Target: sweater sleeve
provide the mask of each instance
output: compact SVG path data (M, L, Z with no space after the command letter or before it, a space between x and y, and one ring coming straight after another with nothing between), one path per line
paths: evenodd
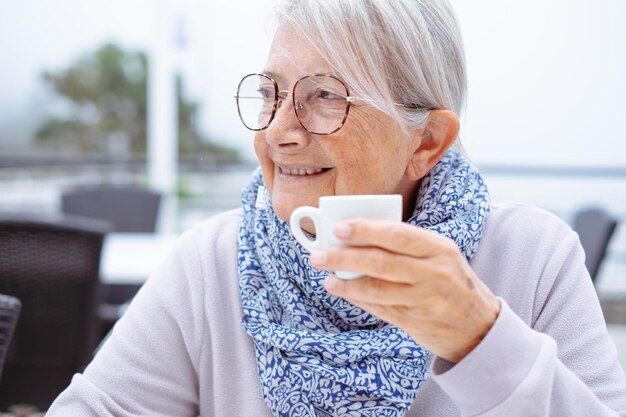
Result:
M206 329L202 312L203 288L200 262L194 242L188 235L181 239L176 249L139 291L124 315L115 326L110 336L83 374L75 375L71 383L54 402L46 415L51 417L60 416L128 417L141 415L150 416L198 416L198 389L197 364Z
M575 233L569 231L553 251L546 265L536 291L532 324L527 324L516 315L504 300L500 298L501 312L494 325L480 344L463 360L454 365L436 357L431 364L431 372L435 381L458 406L463 416L494 417L498 416L517 417L537 416L600 417L626 416L626 378L618 360L616 349L608 334L600 306L593 285L584 265L584 254Z

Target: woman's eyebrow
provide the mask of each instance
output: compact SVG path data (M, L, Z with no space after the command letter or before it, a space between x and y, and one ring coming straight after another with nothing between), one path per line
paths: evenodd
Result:
M301 74L301 78L307 75L328 75L332 76L341 80L341 78L332 71L320 69L320 70L309 72L308 74L304 73ZM281 81L285 79L279 74L269 70L262 70L262 72L261 73L270 77L276 81Z
M267 75L273 79L278 82L281 81L283 81L283 77L280 75L274 72L267 70L263 70L262 73L266 75Z

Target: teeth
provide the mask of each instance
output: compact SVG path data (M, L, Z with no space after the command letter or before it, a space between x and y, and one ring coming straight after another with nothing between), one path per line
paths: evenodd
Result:
M301 176L317 174L322 172L322 168L312 169L292 169L284 168L280 167L281 173L289 175L296 175Z

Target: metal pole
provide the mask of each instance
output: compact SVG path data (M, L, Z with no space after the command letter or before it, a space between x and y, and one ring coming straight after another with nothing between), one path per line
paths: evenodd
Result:
M171 232L176 230L177 211L176 188L177 181L178 115L175 78L173 60L173 42L174 30L171 4L171 0L159 0L155 2L154 14L153 40L148 60L148 106L147 147L146 151L148 183L150 189L160 192L163 196L157 227L158 231L163 232L167 231Z
M161 0L156 3L155 14L154 41L149 56L148 103L147 173L150 188L160 192L166 197L174 196L177 182L177 156L178 131L177 120L178 116L176 88L174 69L174 22L171 2L167 0Z

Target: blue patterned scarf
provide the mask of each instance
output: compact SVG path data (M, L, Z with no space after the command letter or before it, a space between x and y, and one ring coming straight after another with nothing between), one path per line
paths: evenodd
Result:
M430 353L415 342L402 330L383 321L342 299L329 295L324 289L322 283L329 273L310 267L308 252L292 237L287 223L275 215L261 173L258 169L242 194L243 220L239 236L238 264L240 292L243 311L242 325L253 340L256 349L258 370L265 400L275 416L305 417L348 416L403 416L411 405L421 384L429 376L425 365ZM489 210L489 193L477 170L460 154L450 150L435 167L420 181L416 208L408 223L438 232L454 240L469 261L476 251Z

